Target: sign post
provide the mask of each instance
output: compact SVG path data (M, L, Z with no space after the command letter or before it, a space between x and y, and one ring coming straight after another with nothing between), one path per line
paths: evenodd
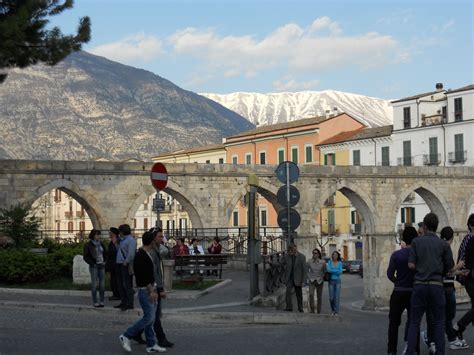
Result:
M301 221L300 215L293 207L299 202L300 194L297 188L291 185L299 179L299 169L296 163L288 161L280 163L276 171L276 175L279 181L285 184L278 190L277 197L278 203L285 207L278 212L278 224L282 229L287 238L287 244L293 243L296 235L295 229L297 229Z
M164 210L165 206L165 200L160 197L160 192L166 188L168 180L168 175L167 170L164 164L157 162L152 167L150 176L153 187L157 190L157 196L153 202L153 208L157 215L157 218L155 226L161 228L160 212Z

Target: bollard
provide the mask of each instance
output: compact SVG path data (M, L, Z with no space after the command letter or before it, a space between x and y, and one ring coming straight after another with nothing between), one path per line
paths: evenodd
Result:
M170 259L165 259L167 260L163 260L164 286L165 291L169 291L172 290L173 276L173 272L175 261L176 260Z

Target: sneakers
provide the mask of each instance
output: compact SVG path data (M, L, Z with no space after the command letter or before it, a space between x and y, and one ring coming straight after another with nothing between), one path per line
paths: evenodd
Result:
M423 342L429 349L430 345L428 338L427 333L427 331L426 330L422 330L420 333L420 337L421 339L419 340L423 341Z
M434 342L431 342L429 346L429 353L430 355L434 355L436 352L436 347Z
M156 344L152 347L147 347L146 350L147 353L160 352L166 352L166 348L162 347L160 347L160 346Z
M119 339L124 350L128 352L131 352L131 346L130 339L125 336L126 335L121 334L119 337ZM148 349L147 350L148 352Z
M405 342L404 349L402 352L402 354L406 354L406 353L408 349L408 344L409 343Z
M465 349L469 348L469 346L465 340L463 339L456 338L454 341L449 342L449 348L452 350Z

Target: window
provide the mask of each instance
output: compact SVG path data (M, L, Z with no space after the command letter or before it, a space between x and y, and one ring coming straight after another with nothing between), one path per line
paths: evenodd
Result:
M293 163L298 164L298 147L293 147L291 148L292 154L292 162L295 162Z
M382 147L381 149L382 163L381 161L382 166L390 166L390 147L386 146L388 147Z
M148 218L144 218L144 222L143 226L144 230L148 230Z
M246 160L246 164L249 165L253 164L252 163L252 155L251 153L247 153L245 156Z
M430 165L437 165L438 163L438 142L437 137L430 137L429 140L429 161Z
M328 211L328 232L333 234L334 233L336 232L335 217L335 211L331 209L329 210Z
M219 158L219 164L224 164L224 159L223 158Z
M266 152L262 151L264 152L260 152L260 163L261 165L265 165L266 163Z
M57 202L61 202L61 191L58 189L55 190L55 194L54 201Z
M328 166L336 165L336 158L335 153L328 153L330 154L325 154L324 159L324 165L330 165Z
M313 161L313 153L312 149L313 149L312 145L305 145L305 162L308 163L312 163Z
M356 166L360 166L360 150L354 150L353 153L353 165Z
M68 222L68 233L73 233L74 228L73 223L74 222Z
M401 223L403 223L410 224L415 223L415 208L413 207L408 207L404 208L401 208Z
M133 219L133 228L135 229L137 226L137 221L134 217Z
M267 226L267 210L265 209L261 209L260 212L260 226L264 227Z
M407 107L403 108L403 120L404 128L410 128L411 126L411 112L410 107Z
M69 201L69 211L71 215L73 211L73 202L71 201Z
M85 223L86 222L82 221L80 222L79 223L79 229L81 232L85 231Z
M233 225L234 227L239 226L239 215L238 210L234 210L233 213Z
M179 226L180 230L187 230L187 219L185 218L180 218L179 221Z
M280 148L279 150L278 148L278 164L279 164L285 161L285 150L284 148Z
M455 150L455 161L458 162L463 162L464 160L464 153L463 138L463 134L457 134L454 136Z
M210 164L210 160L206 160L206 164Z
M238 157L237 155L233 155L232 158L232 164L236 165L237 163L238 165Z
M351 211L351 224L359 224L360 222L359 215L357 211L358 210L355 210Z
M410 166L412 165L411 148L411 141L403 141L403 165L406 166Z
M463 111L462 98L455 98L454 101L454 107L455 122L458 122L463 120Z
M447 106L443 106L442 109L442 122L445 123L447 122Z

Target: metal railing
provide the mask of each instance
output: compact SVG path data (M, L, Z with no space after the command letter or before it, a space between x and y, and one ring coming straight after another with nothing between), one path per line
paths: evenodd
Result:
M448 154L448 161L451 163L464 163L467 159L467 150L456 150L458 151L450 152Z
M424 154L423 157L423 161L424 165L439 165L441 162L441 154L439 153L435 154Z
M215 237L218 237L222 246L222 253L242 255L246 255L248 250L247 231L246 227L232 227L228 228L206 228L172 229L163 231L167 246L172 247L176 244L178 239L184 238L186 244L189 244L193 238L196 238L205 251L211 246ZM262 255L266 255L278 252L284 251L286 247L286 240L282 233L281 228L277 227L260 227L259 230L260 251ZM86 241L88 239L89 231L75 230L41 230L39 238L41 240L48 238L61 243L66 243ZM132 233L137 240L138 247L141 246L141 237L146 230L142 229L132 229ZM104 240L108 240L109 230L102 230L101 235Z

